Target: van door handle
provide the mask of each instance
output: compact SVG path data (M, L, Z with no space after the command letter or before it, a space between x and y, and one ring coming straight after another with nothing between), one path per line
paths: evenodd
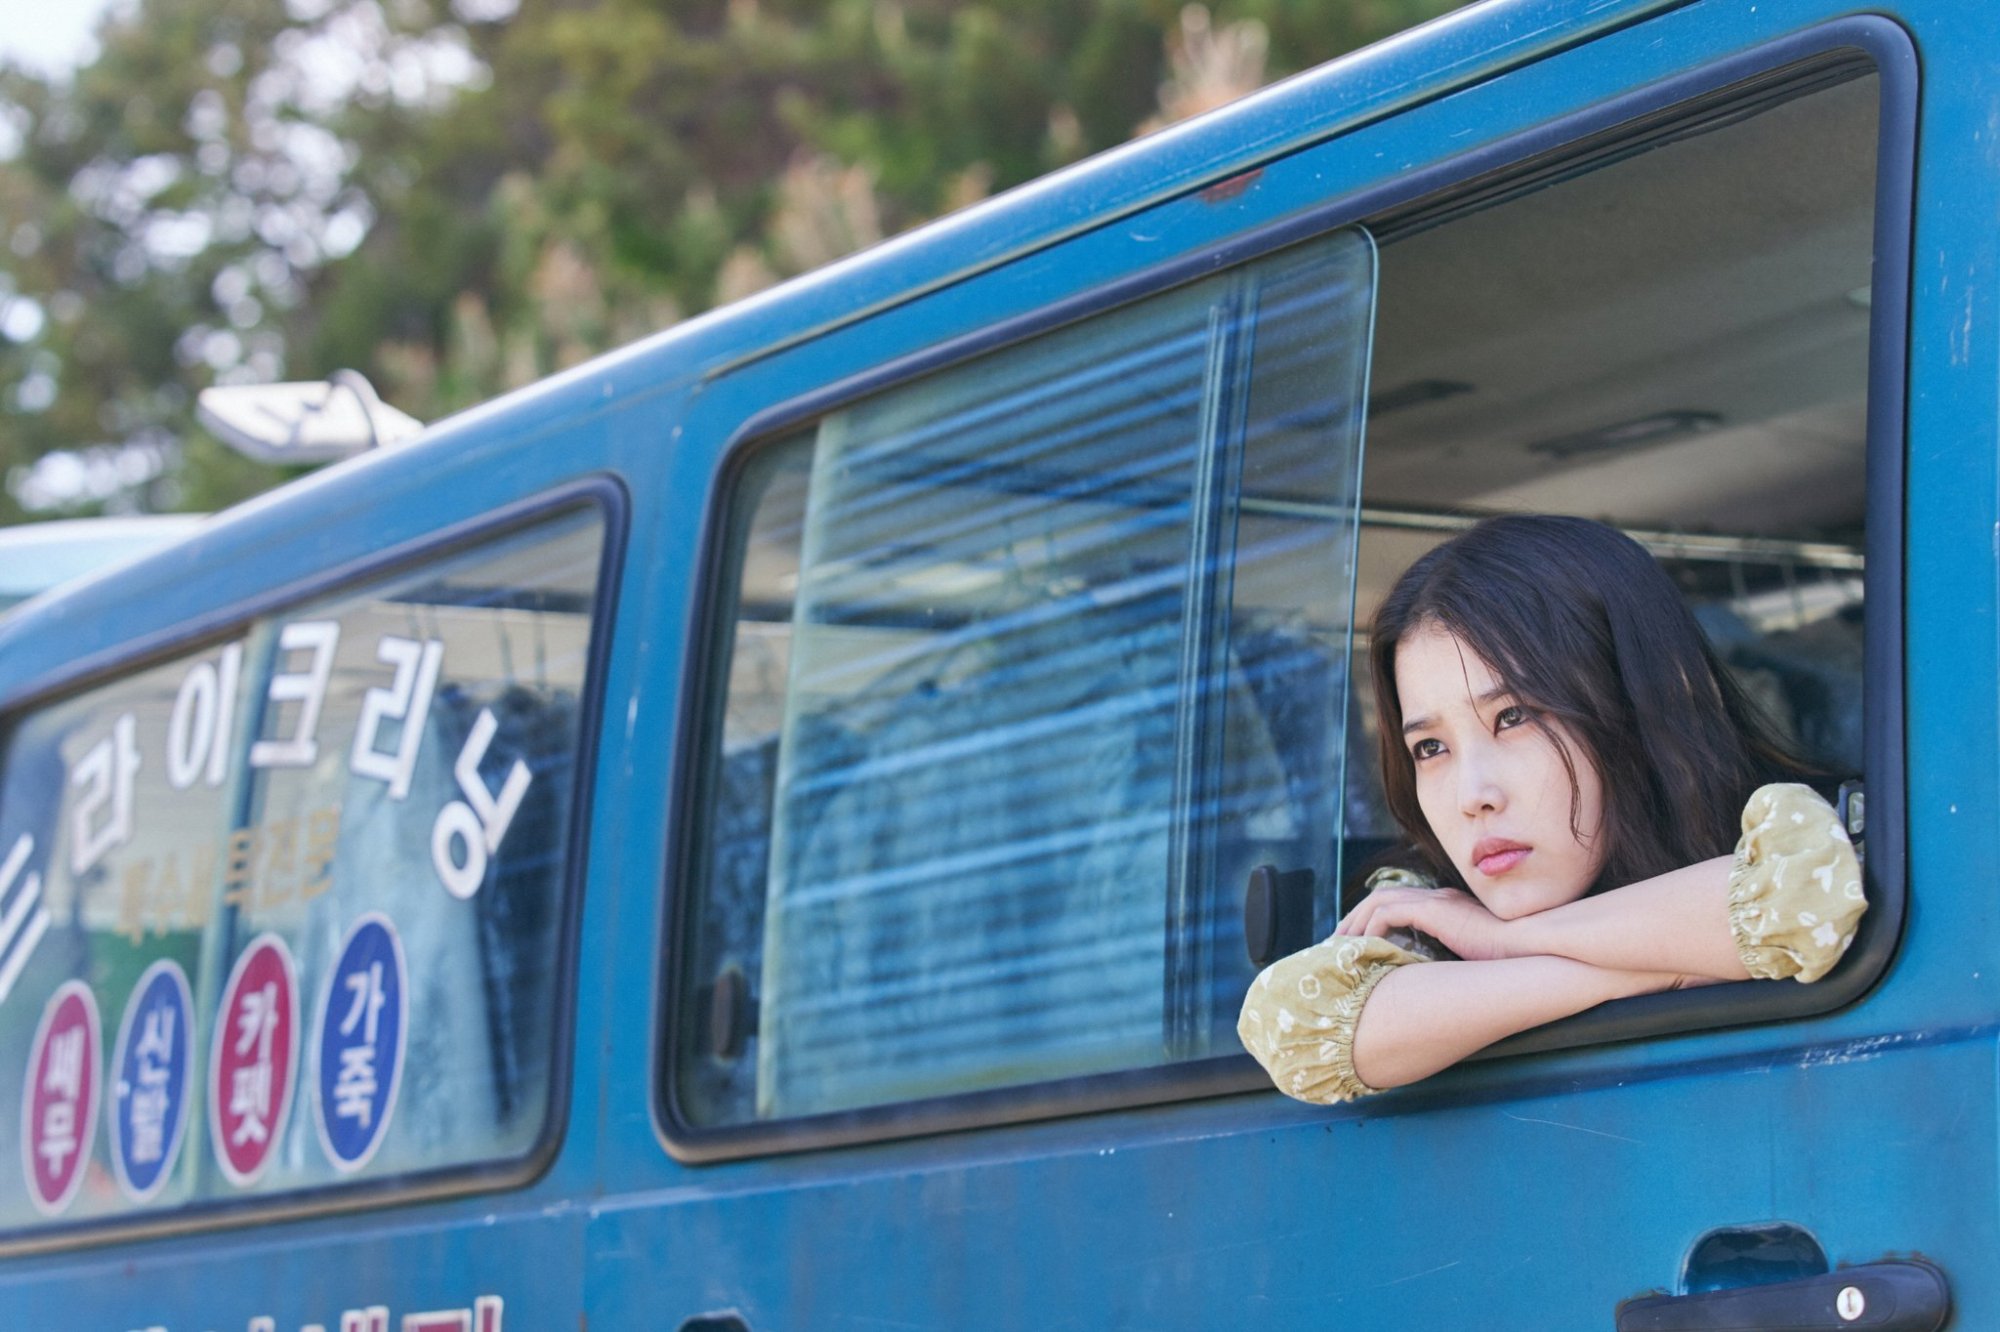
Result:
M1919 1259L1868 1264L1796 1280L1671 1296L1649 1296L1626 1301L1617 1310L1616 1332L1843 1332L1847 1329L1867 1329L1871 1332L1934 1332L1943 1326L1950 1309L1949 1289L1940 1268Z

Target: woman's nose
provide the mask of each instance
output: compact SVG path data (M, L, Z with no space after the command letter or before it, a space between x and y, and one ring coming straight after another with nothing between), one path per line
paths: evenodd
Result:
M1462 755L1458 771L1461 809L1467 817L1476 817L1504 809L1506 802L1503 788L1497 780L1491 762L1475 752L1469 755Z

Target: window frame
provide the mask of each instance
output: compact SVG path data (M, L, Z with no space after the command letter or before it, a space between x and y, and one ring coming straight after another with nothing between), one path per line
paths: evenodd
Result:
M560 883L563 896L554 983L559 1001L551 1037L548 1114L536 1138L521 1155L370 1179L342 1178L280 1194L202 1199L155 1211L69 1221L0 1232L0 1258L268 1222L320 1217L523 1187L542 1176L555 1161L567 1131L574 1083L579 942L604 691L631 505L623 484L608 474L574 481L228 605L176 627L86 660L71 671L0 704L0 755L7 753L21 718L104 685L237 638L259 619L273 619L317 599L353 590L457 556L572 512L595 510L603 531L578 719L579 733ZM302 1099L296 1099L290 1114L309 1114Z
M1916 54L1906 31L1886 17L1838 19L1719 59L1235 236L1216 245L888 362L756 413L726 440L702 522L667 813L673 845L665 901L652 1085L656 1128L669 1155L689 1165L809 1151L1250 1092L1277 1093L1246 1053L791 1118L716 1126L695 1125L678 1102L681 1002L705 828L703 814L721 731L725 614L734 606L740 485L761 450L853 400L1347 225L1389 228L1477 203L1490 191L1606 165L1768 88L1790 91L1813 76L1865 60L1879 82L1865 464L1864 774L1869 788L1867 873L1871 906L1849 955L1833 975L1812 987L1736 983L1627 999L1504 1040L1473 1058L1477 1060L1797 1019L1845 1007L1875 985L1893 955L1906 911L1903 508L1907 355L1918 79ZM1396 1096L1398 1107L1467 1098L1443 1076Z

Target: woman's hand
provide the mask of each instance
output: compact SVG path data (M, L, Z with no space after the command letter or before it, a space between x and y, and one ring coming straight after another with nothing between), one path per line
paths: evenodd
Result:
M1383 937L1399 926L1433 936L1464 961L1488 961L1519 955L1510 945L1509 923L1494 915L1470 893L1456 888L1424 888L1384 883L1372 890L1339 924L1334 934Z

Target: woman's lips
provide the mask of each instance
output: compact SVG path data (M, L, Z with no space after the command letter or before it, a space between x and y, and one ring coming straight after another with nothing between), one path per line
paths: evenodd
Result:
M1503 875L1518 866L1532 854L1532 846L1504 839L1486 838L1477 843L1473 849L1472 858L1475 866L1483 876L1491 878Z

